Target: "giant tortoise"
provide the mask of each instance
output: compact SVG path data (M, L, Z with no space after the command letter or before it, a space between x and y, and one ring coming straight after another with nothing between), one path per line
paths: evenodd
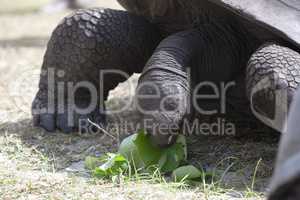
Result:
M144 124L147 131L158 145L165 146L174 141L173 134L181 131L183 119L190 119L195 110L205 111L205 115L215 114L214 109L218 105L217 113L227 114L225 109L216 102L221 93L229 94L221 103L233 105L235 111L248 113L252 111L259 120L277 130L281 130L287 109L300 82L300 3L296 0L141 0L117 0L127 11L97 8L93 9L79 10L63 19L54 31L50 40L45 54L39 86L39 90L33 102L32 110L35 125L42 127L50 132L58 130L68 133L78 130L81 120L88 119L100 124L105 122L105 108L104 103L110 90L134 73L141 73L135 101L141 122L150 122L150 126ZM224 89L219 94L214 86ZM204 98L194 100L199 96Z

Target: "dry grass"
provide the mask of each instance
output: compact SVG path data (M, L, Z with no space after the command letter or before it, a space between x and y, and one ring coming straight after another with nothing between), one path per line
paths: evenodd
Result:
M217 173L223 176L223 181L221 185L202 185L201 187L179 188L167 183L150 184L143 181L129 182L118 184L91 179L83 168L83 159L88 155L93 155L116 150L118 144L109 138L95 136L64 135L60 133L48 134L42 130L32 127L30 105L37 88L38 75L46 44L52 30L65 13L50 15L29 12L37 9L47 1L31 0L2 0L0 11L0 66L0 181L0 199L124 199L246 199L260 199L257 194L265 191L268 179L272 170L273 162L276 151L276 141L270 137L262 136L239 138L215 138L199 137L189 138L189 152L190 162L197 164L201 163L208 168L214 168L218 162L225 158L224 162L217 166ZM120 99L130 96L123 92L126 86L122 86L113 92L108 105L112 108L121 104ZM114 0L100 0L98 4L107 7L115 7L120 8ZM257 162L262 157L262 163L259 167L255 181L255 188L251 188L254 170ZM132 113L124 113L124 118L133 119Z

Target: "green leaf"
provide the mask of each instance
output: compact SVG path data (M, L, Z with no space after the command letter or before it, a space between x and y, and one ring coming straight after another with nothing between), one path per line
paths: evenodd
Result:
M168 160L168 156L165 152L164 155L163 153L159 161L158 162L158 166L161 172L162 171L163 171L164 166L165 166Z
M180 167L173 171L172 176L175 181L190 180L201 178L203 174L202 173L201 171L192 165L187 165L189 166L184 166Z
M145 168L146 168L152 165L156 165L160 159L163 150L153 145L148 135L145 134L144 131L141 131L137 134L133 134L135 135L130 136L123 140L119 148L119 153L125 157L128 161L138 169Z
M184 155L184 158L183 158L186 162L187 158L187 148L186 137L183 135L179 135L177 139L176 144L180 144L182 147Z
M144 133L144 131L140 131L137 136L137 137L134 141L134 142L136 146L140 157L143 161L145 165L145 166L149 166L157 164L162 154L162 149L159 148L152 144L152 143L149 136Z
M136 169L144 168L145 166L145 165L141 157L140 156L138 149L135 143L136 138L137 140L138 134L134 134L124 139L120 145L119 150L118 152L123 156L129 161L131 165L134 165Z
M163 155L163 157L166 157L166 161L165 161L164 165L160 166L162 172L170 172L174 170L179 167L179 166L184 159L184 150L180 144L174 144L174 145L164 150Z
M163 151L161 158L161 159L159 162L159 166L162 172L171 172L180 166L181 163L187 159L187 152L186 145L186 141L184 136L180 135L177 140L175 144L168 148L164 150Z
M119 148L118 154L107 153L104 157L95 159L97 158L88 157L86 160L86 164L87 168L94 170L94 176L99 177L111 178L124 173L130 166L134 166L137 170L141 169L148 170L149 167L154 166L159 166L160 172L171 172L180 166L181 163L187 159L187 151L185 137L181 135L178 138L175 144L168 148L162 149L152 144L149 136L142 131L137 134L131 135L123 140Z
M122 174L124 171L128 169L128 161L122 155L118 154L107 153L105 163L100 166L95 168L93 174L94 176L102 178L109 178L118 175Z

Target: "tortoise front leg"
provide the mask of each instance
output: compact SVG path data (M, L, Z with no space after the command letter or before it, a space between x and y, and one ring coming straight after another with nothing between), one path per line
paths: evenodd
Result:
M89 119L97 123L104 123L105 119L103 106L103 103L106 99L110 90L117 86L119 82L127 80L124 74L129 76L135 72L138 73L142 71L146 62L152 54L160 39L159 33L154 26L144 19L138 16L130 14L127 12L108 9L88 9L77 11L63 20L54 31L48 45L44 59L38 92L32 105L32 112L34 120L34 124L51 132L57 129L67 133L78 130L80 120Z
M213 107L218 109L219 104L219 100L213 99L205 99L197 98L199 94L205 92L202 96L207 94L211 95L211 89L204 86L218 85L234 79L235 75L242 71L242 66L246 65L250 49L246 48L245 42L236 37L240 32L228 27L209 25L205 25L197 29L184 31L170 36L162 41L147 64L139 81L139 89L137 93L137 103L141 116L142 124L148 124L146 130L151 133L155 142L161 146L169 145L173 141L171 135L181 132L184 134L194 134L192 133L183 133L191 130L182 130L186 117L199 113L207 115L212 115L208 111ZM205 91L200 90L204 87Z
M180 125L185 116L188 112L189 106L190 84L188 80L188 69L192 63L192 59L196 55L197 45L197 38L199 34L197 30L190 30L170 36L161 42L153 55L148 62L139 80L136 96L136 106L141 118L141 123L146 131L150 134L155 144L164 147L169 145L173 142L180 130Z
M291 102L294 96L296 90L299 86L300 82L300 54L287 47L281 46L276 44L268 43L259 48L251 57L248 66L246 74L246 86L247 96L251 103L252 109L256 117L269 126L279 131L282 130L289 108Z
M246 75L247 95L252 104L256 116L269 126L283 132L276 165L276 169L272 180L270 194L268 199L273 200L295 200L300 198L299 190L300 186L300 166L299 168L300 156L299 118L300 92L296 96L296 91L300 83L300 54L292 49L276 44L269 43L264 45L256 51L250 59ZM290 105L293 100L295 101L291 107Z

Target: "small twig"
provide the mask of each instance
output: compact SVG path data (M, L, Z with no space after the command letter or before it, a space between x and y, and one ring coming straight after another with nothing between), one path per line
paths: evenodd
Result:
M100 130L106 135L110 137L115 140L117 140L117 138L103 128L99 125L93 122L89 119L88 118L88 122L92 124L94 126Z

